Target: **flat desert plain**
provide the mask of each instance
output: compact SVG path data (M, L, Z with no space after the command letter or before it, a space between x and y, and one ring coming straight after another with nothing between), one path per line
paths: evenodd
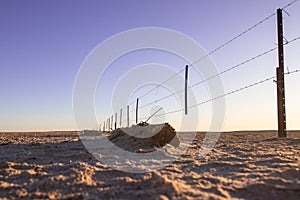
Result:
M57 132L5 133L0 133L0 199L7 199L128 199L268 199L300 199L300 131L288 131L288 138L278 139L276 131L243 131L239 132L227 132L222 134L214 148L206 156L199 158L199 152L205 133L198 133L195 140L181 157L169 165L157 171L137 174L115 170L102 163L89 153L85 148L76 132Z

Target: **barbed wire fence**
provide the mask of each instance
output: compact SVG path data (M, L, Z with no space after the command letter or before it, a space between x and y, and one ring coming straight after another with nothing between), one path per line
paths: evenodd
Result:
M175 74L164 81L158 84L137 98L137 101L133 101L129 103L125 106L121 108L119 112L113 114L100 124L97 128L102 131L110 131L117 128L130 126L130 125L149 118L150 117L144 117L138 118L138 111L143 109L156 103L161 101L172 97L177 94L184 92L185 90L184 88L154 100L141 106L137 105L139 101L151 93L159 88L164 86L164 84L178 76L189 68L194 66L202 60L214 54L251 31L260 26L269 20L276 16L276 11L243 31L232 38L193 62L186 65L186 67L179 71ZM260 53L250 58L245 60L238 64L228 68L222 71L203 80L197 82L187 87L187 89L191 89L197 86L205 83L215 78L223 75L234 70L265 56L278 49L278 47L276 46ZM208 99L187 107L187 109L192 109L197 107L227 96L241 92L250 88L255 87L267 82L272 81L276 82L276 76L272 76L250 84L238 88L226 93L219 96ZM184 112L185 111L184 107L179 109L174 110L161 114L156 114L152 117L159 117L176 113ZM281 45L286 46L299 40L300 40L300 36L288 41L283 35L285 42ZM280 9L288 14L285 9L291 6L299 0L294 0ZM300 72L300 69L296 69L296 70L283 73L283 76L286 76ZM136 112L136 119L130 118L130 113L134 113L132 112ZM136 106L132 105L136 104Z

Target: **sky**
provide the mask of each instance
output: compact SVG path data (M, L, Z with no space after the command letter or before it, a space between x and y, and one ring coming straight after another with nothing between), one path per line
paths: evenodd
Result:
M98 1L88 0L42 0L0 0L0 11L0 131L29 131L72 130L76 129L73 110L73 89L80 67L92 50L98 45L114 35L134 28L155 27L171 29L184 34L196 41L207 53L213 50L290 2L282 0L253 0L249 1L231 0L226 1L216 0L192 0L183 2L178 0L153 1L129 0L125 1L105 0ZM276 86L274 82L270 81L255 87L226 97L225 118L222 130L256 130L277 128ZM121 108L111 108L112 92L124 74L138 66L149 63L158 63L169 66L176 72L182 70L187 63L176 55L156 50L148 49L130 53L121 57L109 66L101 78L95 94L95 114L100 124ZM210 56L218 71L222 71L277 46L276 15L268 20ZM253 61L221 76L225 93L275 75L277 64L277 50L265 56ZM300 95L298 87L300 83L300 72L286 76L287 129L300 129L299 117L300 109ZM284 11L284 35L288 41L300 36L300 2L296 2ZM290 71L300 69L299 53L300 49L300 40L285 46L285 64ZM212 115L211 104L199 107L200 130L208 130ZM163 87L139 102L141 106L172 92ZM209 92L205 86L195 88L197 103L209 98ZM169 116L152 120L157 123L168 121L177 128L176 124L180 123L180 115ZM158 105L164 108L162 112L177 110L175 97ZM131 93L130 102L152 88L152 84L144 85ZM190 75L190 85L202 79L191 68ZM145 118L155 111L157 105L153 105L140 113ZM166 72L165 79L170 78Z

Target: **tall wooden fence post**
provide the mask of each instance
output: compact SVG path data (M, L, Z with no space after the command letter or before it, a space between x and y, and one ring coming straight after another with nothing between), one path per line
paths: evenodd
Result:
M283 9L278 9L277 12L277 19L278 39L278 55L279 67L276 68L276 72L277 82L276 80L277 86L277 101L278 121L278 137L285 137L287 136L286 129L286 115L285 100L285 96L284 75L284 56L283 31L282 10Z

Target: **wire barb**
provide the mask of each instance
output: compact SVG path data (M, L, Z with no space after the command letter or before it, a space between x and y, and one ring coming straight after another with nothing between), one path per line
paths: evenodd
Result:
M282 6L282 10L284 10L292 5L298 1L299 0L295 0L289 3L283 7Z

